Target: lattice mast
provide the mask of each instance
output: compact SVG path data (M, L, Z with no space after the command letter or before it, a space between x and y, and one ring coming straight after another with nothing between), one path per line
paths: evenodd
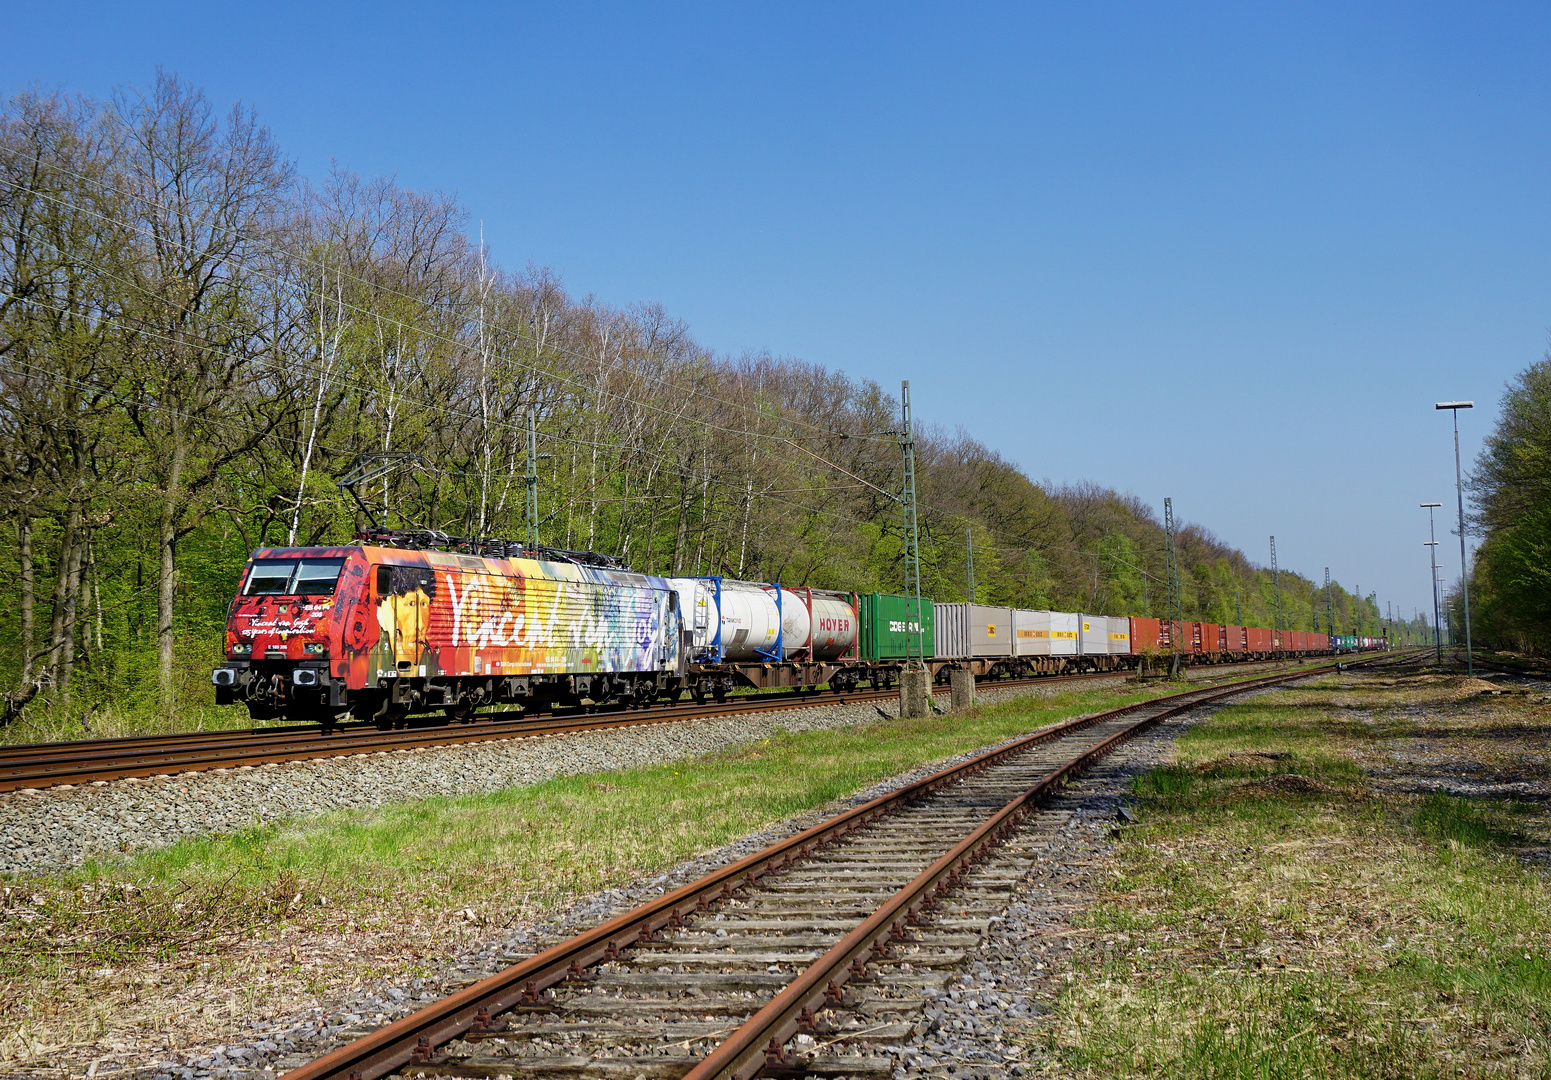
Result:
M527 414L527 459L526 482L526 509L528 540L530 548L536 551L539 547L538 486L537 463L536 424L535 410L530 407Z
M1336 633L1334 618L1333 595L1331 587L1329 567L1327 565L1324 576L1324 590L1327 603L1327 619L1329 635L1334 637Z
M1171 498L1166 497L1164 505L1165 515L1167 596L1166 617L1170 623L1170 641L1172 653L1171 674L1177 677L1180 664L1179 637L1182 632L1183 619L1177 556L1175 525Z
M976 602L976 592L973 557L972 527L966 527L966 553L967 587L968 600L971 604Z
M1279 570L1277 560L1275 537L1271 534L1270 543L1271 569L1273 577L1273 629L1275 636L1274 647L1280 648L1283 623L1281 596L1279 584Z
M902 498L905 538L905 567L907 595L914 610L914 648L908 659L913 665L924 666L924 631L921 604L919 540L917 515L913 428L911 413L909 380L903 380L902 385L902 417L901 448L903 463L903 481ZM911 635L907 626L907 639Z

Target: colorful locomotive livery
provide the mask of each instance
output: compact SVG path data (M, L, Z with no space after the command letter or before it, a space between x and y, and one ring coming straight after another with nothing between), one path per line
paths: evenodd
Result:
M737 688L891 686L905 662L920 658L938 679L961 667L982 678L1133 668L1160 652L1177 653L1196 663L1385 647L1381 640L1189 622L1015 609L707 578L664 578L588 563L596 557L544 552L553 558L503 557L364 543L347 546L261 549L252 555L229 611L225 661L212 673L218 703L245 703L254 719L310 720L328 725L352 715L389 726L438 709L452 719L468 719L478 707L500 703L537 711L559 705L643 704L690 694L721 699Z
M414 712L440 707L456 716L497 700L525 704L615 699L648 701L678 689L682 676L682 647L676 594L663 578L564 562L485 558L444 552L364 547L264 549L253 554L230 610L226 638L228 663L214 672L218 701L245 701L256 719L284 716L327 720L344 711L392 723Z

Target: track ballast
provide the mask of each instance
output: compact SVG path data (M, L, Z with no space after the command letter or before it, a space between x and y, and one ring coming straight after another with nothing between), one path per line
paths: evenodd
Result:
M1039 804L1069 779L1128 738L1162 719L1242 693L1333 670L1325 666L1178 694L1068 722L1004 745L851 810L585 932L288 1074L286 1080L371 1079L382 1076L647 1077L651 1080L744 1080L757 1075L887 1076L894 1062L872 1048L910 1032L927 991L943 987L1029 865L1019 839L1028 823L1040 826Z

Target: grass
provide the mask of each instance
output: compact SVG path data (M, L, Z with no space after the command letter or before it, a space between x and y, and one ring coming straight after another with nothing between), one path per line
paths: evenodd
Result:
M1083 1076L1315 1077L1551 1076L1551 892L1543 873L1519 856L1551 834L1544 805L1405 791L1424 749L1473 771L1472 749L1490 735L1492 772L1514 758L1502 732L1532 739L1519 764L1535 762L1551 716L1528 703L1471 705L1441 680L1391 680L1346 676L1225 708L1180 737L1175 762L1140 777L1135 785L1144 827L1117 839L1117 877L1082 919L1095 938L1077 957L1077 976L1041 1037L1052 1071ZM1365 764L1402 762L1389 791L1375 791Z
M189 840L132 858L92 863L73 873L13 882L7 906L0 906L0 978L59 978L72 970L172 957L229 938L273 933L282 928L373 924L386 917L435 919L472 910L478 923L508 923L558 907L574 897L634 881L769 824L801 814L911 768L1085 713L1157 696L1154 690L1121 694L1087 691L985 706L960 714L798 734L781 732L755 745L672 764L563 778L497 792L338 812Z
M161 851L92 864L74 872L0 884L0 1011L15 1037L0 1036L0 1065L29 1055L51 1061L40 1046L180 1046L225 1041L238 1017L283 1016L377 979L441 978L469 940L497 937L500 927L528 923L586 894L633 882L774 822L814 810L897 773L1079 715L1171 692L1177 688L1059 690L1052 685L1045 693L958 714L798 734L778 733L759 744L669 765L565 778L491 794L429 800L282 822L224 836L190 839Z

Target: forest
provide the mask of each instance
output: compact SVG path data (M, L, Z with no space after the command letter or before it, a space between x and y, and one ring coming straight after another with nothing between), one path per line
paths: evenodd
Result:
M899 400L887 388L798 360L765 354L715 355L660 305L615 308L570 290L544 267L500 268L471 233L469 212L453 198L338 169L320 178L301 177L251 109L217 110L201 91L164 72L103 102L41 89L16 95L0 111L0 507L0 562L8 579L0 637L4 722L36 733L215 723L209 679L229 598L248 553L259 546L348 541L368 520L337 482L363 460L394 465L359 494L385 526L432 528L463 536L527 536L528 469L537 473L538 535L546 546L611 553L642 572L708 574L862 591L903 589ZM1164 613L1164 530L1152 505L1097 485L1045 488L967 431L917 431L924 593L942 601L966 598L970 549L979 601L1112 614ZM1278 592L1284 627L1380 634L1375 602L1283 569L1278 579L1195 524L1177 535L1184 617L1270 626Z
M1469 484L1476 512L1469 523L1482 538L1470 575L1472 637L1477 645L1540 656L1551 656L1551 359L1551 354L1519 373L1505 390L1496 429L1483 446ZM1457 588L1450 597L1451 622L1456 628L1464 625L1463 595Z

